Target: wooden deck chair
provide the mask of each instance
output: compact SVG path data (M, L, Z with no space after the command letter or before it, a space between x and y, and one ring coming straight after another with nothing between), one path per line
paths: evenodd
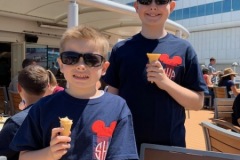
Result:
M221 119L212 119L212 122L217 125L223 128L231 130L237 133L240 133L240 127L238 126L236 126L229 122Z
M210 122L202 122L201 125L202 126L206 144L206 149L209 151L221 152L225 153L236 154L240 154L240 134L223 128L216 125Z
M187 149L182 147L165 146L161 145L147 144L143 144L141 145L140 160L227 160L240 159L240 155L229 154L217 152L204 151L200 150Z
M8 98L7 91L6 87L0 87L0 113L9 114L10 109L9 108L8 102L9 102Z
M19 108L19 104L22 100L18 92L16 92L8 90L9 97L11 109L11 115L13 115L21 111Z
M234 98L215 98L214 101L214 118L217 119L222 119L227 121L231 123L232 121L232 115L233 111L232 108L234 100Z
M214 94L215 98L228 98L227 90L226 87L213 87Z

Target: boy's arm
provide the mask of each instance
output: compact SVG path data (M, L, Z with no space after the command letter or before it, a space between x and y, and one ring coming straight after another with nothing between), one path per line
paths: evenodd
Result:
M165 91L169 93L178 103L186 109L194 110L198 110L202 108L203 106L204 96L204 92L199 92L193 91L189 89L183 87L171 80L170 79L166 86Z
M59 133L63 131L65 129L61 128L53 128L52 130L52 134L51 139L50 146L39 150L29 151L24 151L20 152L19 160L33 160L31 159L38 160L57 160L61 159L62 156L66 154L68 149L70 148L70 144L69 143L71 140L71 138L67 136L59 136Z
M21 151L19 156L19 160L32 160L30 159L38 160L54 160L50 155L50 151L49 147L39 150L33 151Z
M153 82L157 83L156 84L159 88L164 90L172 97L182 106L187 109L196 110L198 110L202 108L204 99L204 94L203 92L199 92L193 91L189 89L183 87L173 81L168 78L160 62L159 61L155 61L150 64L147 64L147 75L148 81Z

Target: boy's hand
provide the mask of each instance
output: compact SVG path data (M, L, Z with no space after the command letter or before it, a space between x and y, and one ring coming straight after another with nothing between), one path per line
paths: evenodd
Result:
M59 133L62 132L63 132L64 128L53 128L52 130L52 134L50 144L50 152L52 159L57 160L61 159L62 156L66 154L68 149L70 148L70 144L69 143L71 140L71 138L67 136L60 136Z
M158 61L155 61L151 62L152 63L146 65L147 69L146 68L147 74L147 78L149 82L155 82L155 83L159 88L164 89L168 83L169 79L170 80L165 73L165 72L160 62Z

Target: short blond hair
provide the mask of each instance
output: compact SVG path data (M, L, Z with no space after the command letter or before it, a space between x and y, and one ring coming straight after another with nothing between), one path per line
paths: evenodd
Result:
M66 30L63 35L60 41L60 52L61 52L65 51L64 46L65 48L65 43L69 40L75 39L78 40L90 40L94 42L99 49L101 53L100 54L106 58L109 51L109 43L108 41L103 34L99 31L91 27L83 25L78 25L80 26L73 27Z

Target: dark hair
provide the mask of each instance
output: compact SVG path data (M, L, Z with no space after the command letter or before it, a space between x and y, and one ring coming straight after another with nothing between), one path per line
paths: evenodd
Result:
M38 96L42 95L46 92L48 85L49 80L48 73L44 68L38 65L29 65L20 71L18 77L18 82L21 87L29 94L37 95Z
M35 62L36 64L36 61L35 60L26 58L26 59L23 60L22 64L22 68L24 68L30 65L31 65Z
M209 70L210 69L204 68L202 70L203 75L204 74L208 74Z
M224 85L224 81L229 80L231 80L231 75L227 75L229 76L221 77L221 79L219 81L218 86L223 86Z
M210 60L210 62L213 61L217 60L213 57L211 57Z

